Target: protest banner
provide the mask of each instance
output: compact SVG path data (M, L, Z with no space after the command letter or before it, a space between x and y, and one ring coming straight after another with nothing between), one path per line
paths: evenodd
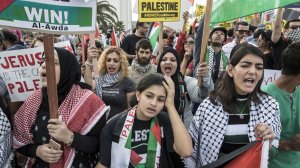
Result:
M0 75L5 82L12 102L23 101L37 89L41 88L40 83L39 73L39 69L42 57L42 53L44 52L44 47L39 47L37 48L32 48L26 49L0 52L0 64L1 70ZM69 41L66 41L54 44L55 47L61 47L66 49L72 51L71 45Z
M180 19L181 1L179 0L139 0L138 3L139 3L138 7L139 19L140 22L158 22L156 21L166 22L179 21Z
M89 33L95 31L96 9L96 0L91 0L87 2L80 0L69 0L69 2L56 1L52 0L4 0L4 2L1 1L0 8L0 27L14 27L24 29L29 29L33 31L54 34L70 34Z
M281 75L281 71L277 70L275 70L265 69L264 72L264 78L262 82L261 87L262 87L268 84L273 82Z
M211 19L211 23L218 23L227 21L246 16L253 14L262 12L277 8L283 7L287 5L299 2L299 0L262 0L258 1L248 0L229 0L231 1L225 0L213 0L213 6ZM255 6L254 4L253 2L255 2Z

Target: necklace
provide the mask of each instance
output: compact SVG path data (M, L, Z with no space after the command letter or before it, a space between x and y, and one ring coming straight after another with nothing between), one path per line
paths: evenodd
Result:
M244 112L244 111L247 105L247 102L242 109L241 111L240 109L236 104L235 106L239 113L238 116L239 114L240 119L244 119L244 114L243 116Z

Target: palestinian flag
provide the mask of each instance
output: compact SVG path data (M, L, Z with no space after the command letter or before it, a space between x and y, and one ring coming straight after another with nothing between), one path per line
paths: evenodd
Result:
M154 49L159 35L159 22L154 22L150 28L149 34L148 37L150 40L152 47L152 49Z
M0 3L0 13L6 8L14 2L14 0L6 0Z
M250 148L246 151L239 155L235 158L228 164L224 167L227 168L240 168L241 166L244 168L268 168L268 159L269 145L269 141L264 141L262 144L262 141L257 141L257 143L255 144Z
M120 46L120 44L117 36L115 31L114 27L112 27L111 38L111 46Z
M211 20L211 23L218 23L227 21L246 16L256 13L258 13L277 8L283 7L294 3L299 2L299 0L261 0L257 1L249 0L214 0L213 5Z

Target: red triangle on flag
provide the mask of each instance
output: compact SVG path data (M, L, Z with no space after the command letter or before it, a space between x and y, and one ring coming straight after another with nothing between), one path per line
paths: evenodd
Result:
M0 3L0 12L4 11L4 9L5 9L15 1L13 0L6 0Z
M130 159L131 163L135 166L138 165L143 158L136 153L135 151L131 150L131 154Z

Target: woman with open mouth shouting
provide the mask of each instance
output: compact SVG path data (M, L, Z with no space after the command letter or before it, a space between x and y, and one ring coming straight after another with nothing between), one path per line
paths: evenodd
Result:
M157 72L171 77L175 85L175 93L174 102L176 109L186 128L188 129L193 117L191 106L191 102L200 103L204 99L213 88L213 83L209 75L208 71L208 67L206 63L201 64L198 72L199 72L200 77L203 77L203 86L199 87L197 84L197 79L192 77L182 75L180 71L180 57L174 48L167 47L169 48L164 48L164 50L160 56L158 63ZM180 157L176 154L172 156L173 161L177 167L183 167L183 163Z
M175 106L186 127L188 129L193 117L190 106L191 102L199 103L207 96L209 92L213 90L213 84L211 79L208 73L208 67L206 63L202 64L199 69L199 75L203 77L203 86L199 87L197 84L197 79L192 77L182 75L180 71L180 58L177 52L172 48L165 48L159 59L158 63L157 72L165 75L170 76L175 84L175 96L174 100Z
M90 86L84 83L80 82L81 76L80 66L74 54L62 48L55 48L54 55L54 64L57 88L58 110L58 119L50 118L50 105L48 101L47 78L46 63L42 60L40 69L40 78L42 89L36 91L26 100L14 116L13 147L20 153L28 158L25 167L30 167L37 168L41 167L45 168L54 167L60 168L79 167L92 167L96 165L98 158L99 135L105 124L105 114L109 109L99 97L90 90Z
M128 68L128 63L127 59L126 54L121 48L117 47L110 47L105 50L101 55L98 62L99 72L99 76L96 76L95 81L93 81L92 76L92 70L93 68L92 63L92 59L98 57L98 50L94 47L90 47L88 50L88 59L86 65L87 65L85 75L85 80L87 84L91 85L93 90L95 90L97 95L102 98L105 104L109 105L111 109L109 113L107 113L107 120L116 115L122 112L130 107L130 98L134 95L135 87L133 80L129 79Z
M189 131L195 145L192 157L187 159L188 167L200 167L211 163L216 164L216 160L258 139L269 140L270 144L269 151L269 159L272 159L276 155L281 129L279 114L279 106L277 101L266 93L262 92L260 88L263 80L264 68L264 55L260 49L249 44L241 44L234 47L230 55L230 61L227 69L221 80L217 84L214 89L204 101L200 104L194 117ZM218 166L224 167L227 163Z

